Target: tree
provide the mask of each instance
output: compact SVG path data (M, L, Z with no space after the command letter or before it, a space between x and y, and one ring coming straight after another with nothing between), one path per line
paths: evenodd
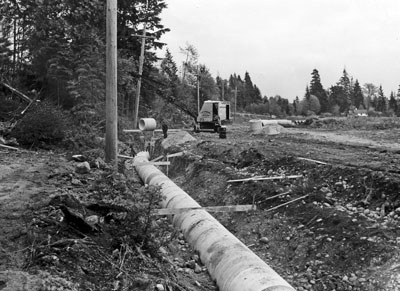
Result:
M385 113L387 112L387 98L385 96L381 84L378 90L378 96L376 106L376 111L382 112Z
M307 115L309 110L310 110L310 98L311 96L308 85L306 87L306 91L304 96L301 102L301 114L306 116Z
M361 87L357 79L356 79L352 92L352 99L354 103L354 106L358 109L364 108L364 98Z
M337 101L337 103L340 107L340 111L343 112L347 112L349 108L352 104L351 93L352 87L350 78L346 70L347 69L343 69L343 74L340 79L336 85L336 87L340 87L341 89L336 88L335 93L335 98Z
M251 79L250 75L246 70L244 80L244 87L246 99L244 101L244 106L245 106L252 103L260 103L262 98L259 90L253 83Z
M320 111L323 112L327 112L328 110L328 98L327 94L322 85L321 82L319 73L317 69L314 69L312 73L311 72L312 78L310 84L310 88L309 90L310 94L315 96L318 98L320 105Z
M377 94L378 90L378 89L374 84L370 83L365 83L362 88L362 89L364 96L364 106L368 111L373 104L373 101Z
M390 95L389 103L388 106L389 104L389 109L392 113L397 115L397 114L399 110L398 111L398 106L397 101L395 97L395 93L392 91Z
M206 65L203 64L199 66L199 70L200 92L200 105L201 103L202 105L205 100L218 100L219 94L219 92L215 81Z
M18 18L16 33L18 42L13 45L16 50L17 59L20 63L21 75L29 73L34 76L34 81L29 86L36 86L37 91L41 90L44 95L54 99L60 104L69 107L79 104L90 104L94 107L100 108L104 99L105 69L105 12L104 1L97 0L89 1L76 1L54 0L50 1L2 1L0 7L2 24L13 25L14 18ZM119 99L131 98L127 92L132 93L135 89L135 82L126 82L130 78L137 78L137 60L140 53L140 38L131 37L135 34L140 34L144 22L152 37L146 41L146 48L158 48L162 45L158 40L167 30L161 25L159 15L166 5L163 1L150 1L147 8L145 0L134 1L120 0L118 4L118 36L119 62L131 64L118 71L119 79L119 84L123 84L119 89ZM147 50L143 78L148 78L152 73L153 64L156 60L155 53ZM144 96L151 98L150 92L144 88Z
M185 82L194 85L197 81L198 65L198 61L199 55L197 49L192 45L188 43L187 42L185 47L180 47L180 52L185 55L185 60L182 65L182 82Z
M321 106L318 97L314 95L312 95L310 96L309 105L309 110L315 113L315 114L319 114L320 112Z
M345 94L344 89L341 85L335 85L330 87L329 92L329 108L331 109L331 113L337 115L338 111L340 113L344 112L348 109L348 105L347 100L348 99L344 98Z
M282 111L281 108L278 103L277 100L281 96L277 96L273 97L270 97L269 100L269 112L271 115L280 116L282 115Z
M297 115L301 115L302 113L302 105L300 101L298 96L296 96L295 100L293 102L294 114Z

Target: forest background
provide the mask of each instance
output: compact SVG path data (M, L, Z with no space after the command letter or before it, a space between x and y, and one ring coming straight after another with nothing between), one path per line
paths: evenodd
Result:
M291 101L278 95L272 96L262 95L257 85L253 83L249 72L244 72L244 76L234 71L229 77L212 76L206 64L199 63L199 53L193 45L185 43L180 50L185 56L185 62L178 67L168 49L168 44L160 42L161 36L169 31L162 23L160 16L163 9L168 9L165 1L151 0L132 1L118 0L118 110L121 127L132 125L135 97L137 86L141 38L145 25L147 33L140 102L139 117L153 117L158 121L177 125L188 124L197 113L197 99L199 95L200 105L206 100L226 100L236 104L238 111L261 114L282 118L289 116L342 116L364 108L370 116L400 116L400 90L385 95L382 86L369 83L362 84L344 69L339 81L328 88L323 88L320 75L316 67L311 73L311 78L303 96L290 96ZM21 139L22 135L38 127L43 129L46 125L36 125L46 120L53 126L79 125L79 132L73 135L85 136L95 128L103 131L105 123L105 52L106 48L105 29L106 18L105 1L33 0L2 1L0 5L0 81L11 86L41 102L28 111L32 116L17 126L13 134ZM0 86L0 121L18 120L21 110L21 101L4 86ZM53 136L55 142L65 136L61 128ZM32 136L22 143L39 143L38 136ZM166 52L162 58L158 57L160 49Z

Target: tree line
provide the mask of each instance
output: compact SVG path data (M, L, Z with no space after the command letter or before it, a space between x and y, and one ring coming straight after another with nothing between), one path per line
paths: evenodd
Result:
M164 0L118 0L117 38L118 42L118 104L119 116L131 119L133 115L135 94L137 89L138 71L142 32L145 24L147 33L151 37L146 39L145 61L142 75L141 104L138 116L145 117L151 116L161 120L184 121L183 114L195 117L199 106L206 100L226 100L232 102L238 110L282 117L290 115L330 114L337 115L346 114L357 108L384 115L400 115L399 93L390 92L390 97L385 96L382 88L366 82L363 86L344 70L338 82L327 89L323 88L318 70L314 69L311 74L311 79L303 98L296 97L292 102L278 95L268 97L262 95L258 87L252 80L249 72L245 72L243 76L233 72L227 79L219 76L213 77L207 65L199 62L199 53L193 45L187 44L181 48L185 61L178 66L169 50L165 49L165 55L160 57L155 53L168 45L161 42L161 37L170 30L162 24L160 13L168 7ZM38 0L34 1L17 0L0 2L0 81L5 82L39 99L46 99L78 116L77 121L99 123L104 119L105 95L105 25L106 21L105 0L84 0L80 1L64 0ZM4 90L0 90L0 96L3 105L11 101L5 97Z

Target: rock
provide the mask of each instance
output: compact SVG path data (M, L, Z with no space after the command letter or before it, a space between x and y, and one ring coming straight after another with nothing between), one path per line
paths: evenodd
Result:
M195 264L194 272L197 273L201 273L202 272L202 268L196 263Z
M156 290L159 291L164 291L165 289L163 285L161 284L157 284L156 286Z
M167 150L174 147L182 145L187 142L196 141L196 139L187 132L185 131L180 131L178 132L174 132L169 134L167 138L162 141L161 145L164 150Z
M192 257L193 260L197 262L200 260L200 259L198 255L194 254Z
M168 253L168 252L165 248L161 246L159 249L160 253L164 255L167 255Z
M100 169L104 169L106 166L106 164L102 158L99 157L97 158L93 161L93 166Z
M85 219L86 222L93 225L99 223L100 221L100 217L96 215L89 215L91 216L87 216Z
M84 156L80 154L76 155L74 155L72 156L72 160L73 160L77 162L83 162L87 161L87 158Z
M81 174L85 174L90 172L90 167L89 163L85 161L86 162L79 163L76 165L75 172Z
M269 243L269 239L267 237L263 237L259 239L259 242L264 244L268 244Z
M196 265L197 265L195 261L194 260L190 260L186 262L186 266L192 269L195 269Z
M82 182L78 179L74 178L71 180L71 184L74 185L80 185L81 183Z

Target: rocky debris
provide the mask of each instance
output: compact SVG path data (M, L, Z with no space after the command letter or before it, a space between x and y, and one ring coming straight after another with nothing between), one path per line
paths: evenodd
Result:
M84 162L78 163L76 166L75 171L76 173L81 174L86 174L90 172L91 168L90 169L90 164L86 161Z
M38 274L30 274L26 272L22 271L13 271L9 270L9 271L0 272L0 290L5 291L27 290L31 291L54 290L75 291L79 290L77 284L74 284L63 278L51 274L47 272L39 271Z

